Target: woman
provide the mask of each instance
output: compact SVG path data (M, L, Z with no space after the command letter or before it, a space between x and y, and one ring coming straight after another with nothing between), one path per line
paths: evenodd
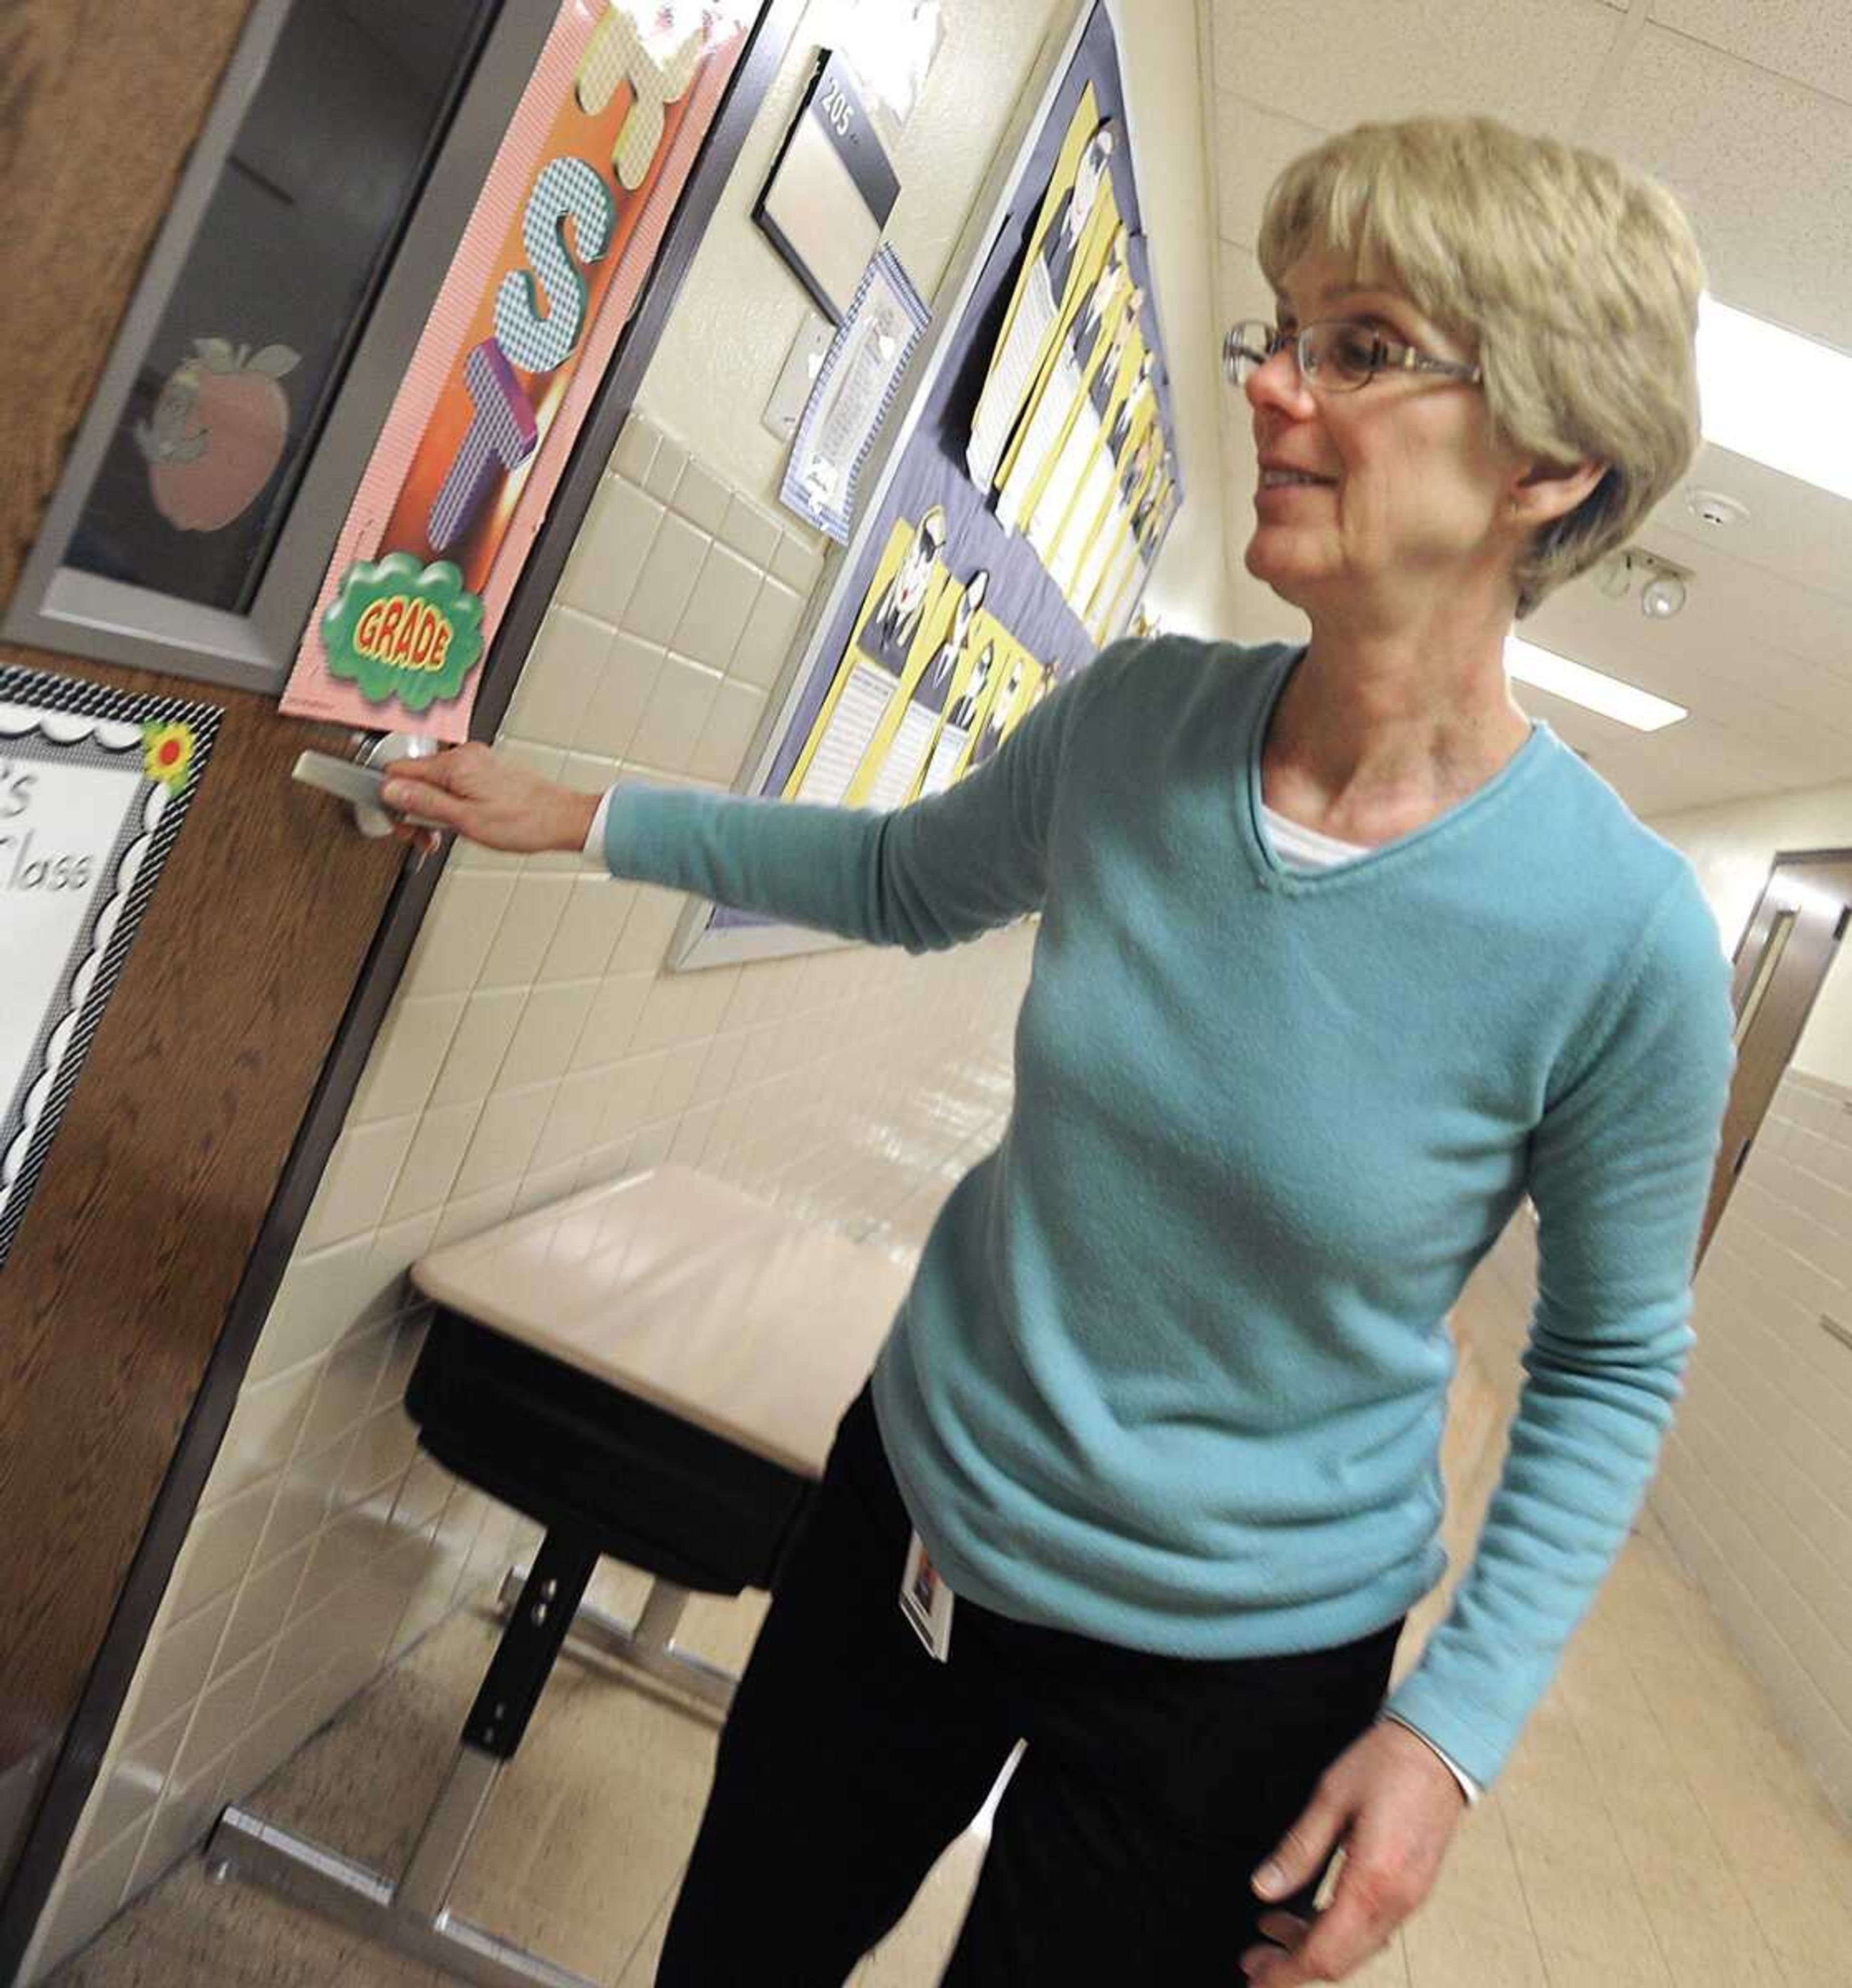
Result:
M1608 160L1476 119L1360 127L1294 162L1270 191L1259 252L1281 320L1231 338L1262 465L1248 569L1310 617L1309 646L1118 643L1040 705L990 763L950 792L886 816L623 787L593 837L615 870L917 949L1041 911L1006 1138L948 1198L867 1396L846 1417L815 1514L776 1597L722 1746L715 1790L663 1957L661 1983L838 1983L891 1923L1025 1734L948 1983L1342 1980L1427 1895L1462 1807L1498 1773L1620 1547L1652 1471L1689 1346L1689 1277L1733 1062L1726 963L1691 868L1507 691L1502 647L1512 620L1620 544L1681 476L1698 441L1693 347L1702 264L1676 203ZM1438 1580L1449 1307L1528 1192L1539 1212L1539 1295L1505 1472L1451 1613L1385 1701L1404 1614ZM401 773L418 811L503 848L573 847L601 808L467 748ZM922 1547L951 1598L948 1648L934 1662L896 1599ZM1338 1844L1347 1857L1326 1909L1313 1899Z

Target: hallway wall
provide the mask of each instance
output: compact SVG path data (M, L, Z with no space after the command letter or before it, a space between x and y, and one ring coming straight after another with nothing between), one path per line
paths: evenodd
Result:
M1825 1319L1852 1333L1852 1090L1791 1071L1785 1078L1695 1279L1691 1324L1697 1342L1647 1505L1683 1567L1702 1590L1739 1655L1768 1693L1774 1714L1840 1812L1852 1822L1852 1346L1822 1327ZM1537 1290L1536 1227L1526 1202L1477 1274L1502 1292L1499 1307L1462 1304L1454 1329L1509 1408L1523 1378L1518 1364ZM1828 1203L1841 1226L1828 1227Z
M1852 971L1841 946L1699 1271L1693 1368L1652 1499L1672 1543L1701 1583L1837 1805L1852 1817ZM1676 813L1649 824L1690 858L1733 951L1778 852L1852 847L1852 783Z

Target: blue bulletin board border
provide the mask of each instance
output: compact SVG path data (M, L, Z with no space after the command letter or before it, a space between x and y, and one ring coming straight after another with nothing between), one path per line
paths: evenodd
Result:
M1024 535L1003 525L970 475L965 459L973 413L1065 139L1090 86L1100 115L1124 137L1108 161L1113 194L1127 234L1127 259L1133 279L1144 291L1138 326L1154 360L1152 385L1172 465L1179 464L1174 409L1156 290L1135 177L1137 139L1121 72L1120 10L1111 0L1083 0L1068 35L1024 96L1025 110L975 204L938 321L913 359L912 396L870 458L874 478L844 553L831 563L823 606L809 623L799 660L769 711L738 792L762 797L783 791L830 691L897 520L918 520L935 505L945 514L946 543L958 549L960 573L981 567L989 575L984 606L1062 681L1092 661L1097 646ZM688 907L670 952L671 965L686 969L831 946L833 938L698 901ZM1164 536L1185 495L1179 468ZM1161 535L1143 569L1147 576L1163 549Z
M106 877L98 886L54 989L23 1074L12 1095L0 1095L0 1270L3 1270L96 1032L202 775L223 715L222 707L191 699L132 695L108 687L13 665L0 664L0 704L43 714L29 726L11 721L0 708L0 755L26 763L54 762L65 755L91 767L140 759L140 777L109 853ZM117 726L133 728L133 737L106 738ZM157 772L164 752L173 765Z

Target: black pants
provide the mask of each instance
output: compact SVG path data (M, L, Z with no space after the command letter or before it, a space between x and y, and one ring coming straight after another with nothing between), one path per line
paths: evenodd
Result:
M1287 1656L1204 1662L1154 1655L1009 1620L961 1598L954 1610L949 1663L933 1661L901 1614L897 1599L910 1532L865 1390L840 1425L822 1486L779 1584L722 1736L711 1794L655 1977L660 1988L836 1988L902 1915L931 1865L978 1810L1019 1736L1028 1749L1001 1802L977 1890L942 1983L951 1988L1083 1988L1083 1984L1239 1984L1239 1954L1259 1938L1249 1873L1302 1810L1323 1769L1372 1723L1387 1685L1401 1619L1343 1648ZM1282 1904L1304 1914L1318 1879Z

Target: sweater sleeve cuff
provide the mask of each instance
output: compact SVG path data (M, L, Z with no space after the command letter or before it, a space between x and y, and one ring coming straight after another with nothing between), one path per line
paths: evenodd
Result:
M1395 1713L1384 1712L1379 1715L1379 1721L1385 1720L1397 1724L1424 1742L1447 1767L1458 1782L1469 1806L1477 1804L1482 1792L1465 1771L1428 1736Z

